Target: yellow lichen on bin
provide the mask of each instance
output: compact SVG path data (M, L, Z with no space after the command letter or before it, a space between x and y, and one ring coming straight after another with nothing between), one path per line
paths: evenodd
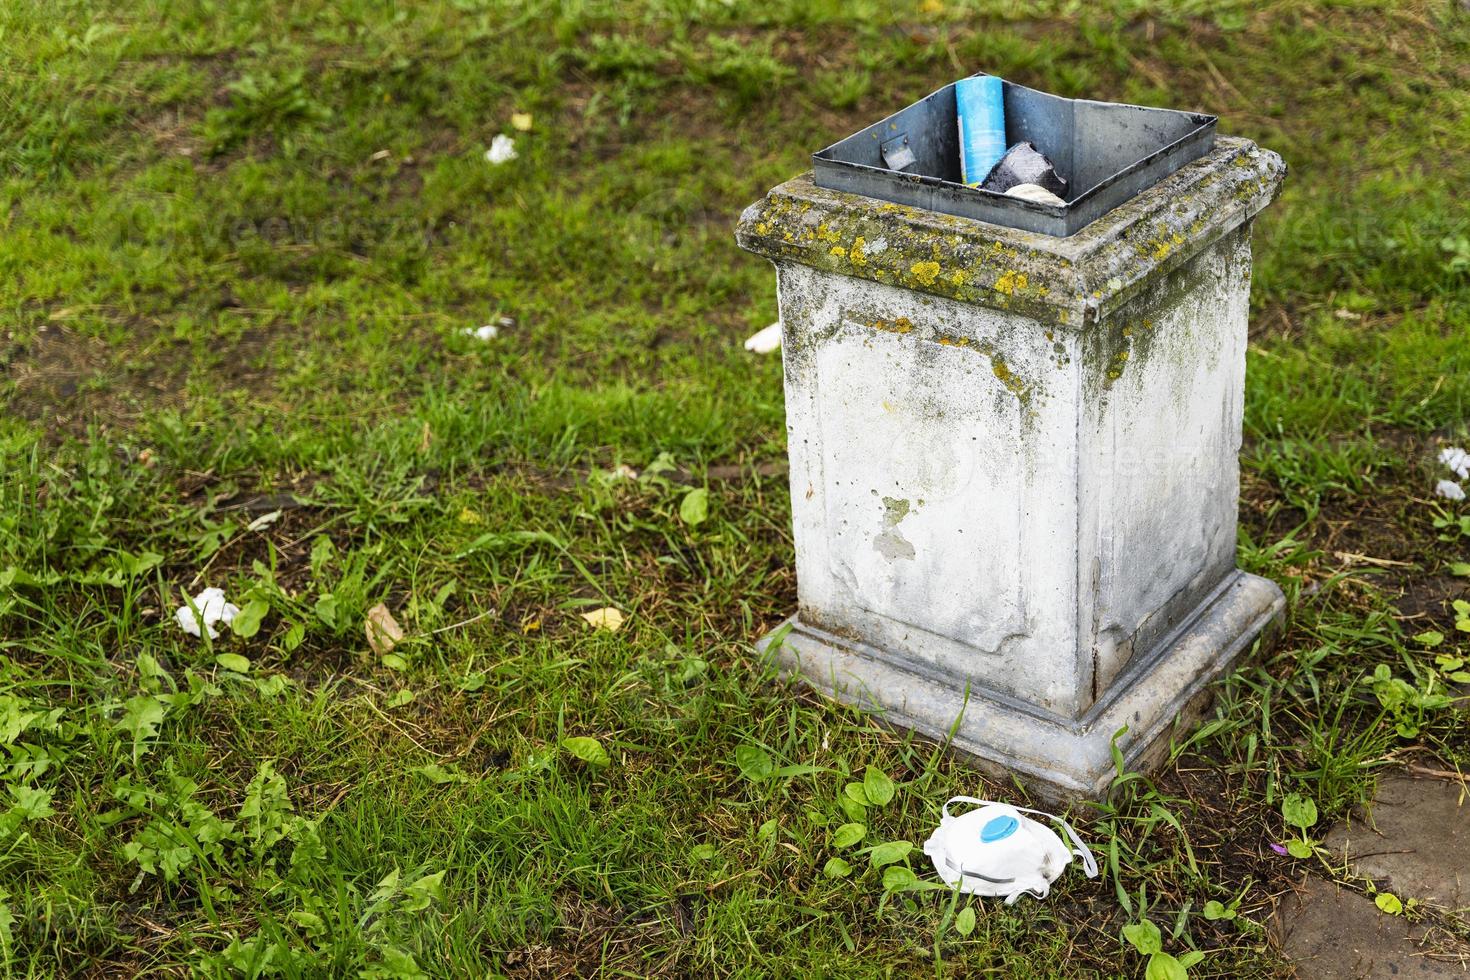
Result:
M1016 291L1024 290L1028 284L1027 274L1013 270L1007 270L997 279L993 287L996 291L1008 296L1015 295Z
M1157 239L1151 240L1154 247L1150 255L1157 261L1161 261L1165 258L1178 246L1184 244L1185 239L1177 232L1168 238L1161 236Z
M922 261L911 264L910 272L916 280L925 286L933 286L941 271L940 265L934 261Z
M878 318L865 323L869 328L885 332L901 334L909 334L914 328L912 321L906 317L898 317L891 320Z
M992 372L1007 390L1014 394L1024 403L1030 400L1026 384L1011 370L1002 357L991 352Z

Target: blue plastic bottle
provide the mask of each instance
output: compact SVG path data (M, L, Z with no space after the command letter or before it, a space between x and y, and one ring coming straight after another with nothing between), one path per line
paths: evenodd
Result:
M995 76L981 75L960 80L955 84L962 182L971 186L979 185L1006 151L1006 133L1001 79Z

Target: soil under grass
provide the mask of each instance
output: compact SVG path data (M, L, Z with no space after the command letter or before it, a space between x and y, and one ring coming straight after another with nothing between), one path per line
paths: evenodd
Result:
M0 404L0 799L0 950L12 975L587 976L1141 975L1120 928L1149 917L1171 953L1204 952L1190 976L1286 976L1267 927L1275 899L1307 875L1338 875L1330 859L1279 856L1286 794L1315 800L1318 838L1393 766L1470 766L1465 701L1439 702L1468 643L1452 603L1470 600L1470 510L1432 497L1438 447L1470 436L1470 216L1461 201L1470 164L1470 21L1459 3L966 3L442 2L65 2L0 9ZM750 648L794 608L779 359L749 356L739 343L776 314L770 266L736 249L730 229L741 207L805 166L809 152L977 68L1051 92L1204 110L1287 158L1287 188L1257 224L1240 563L1286 589L1291 617L1281 642L1220 687L1216 712L1151 779L1123 775L1109 804L1073 810L1105 868L1099 881L1067 875L1045 903L974 902L976 928L961 936L947 894L889 889L863 849L884 841L922 842L951 794L1025 798L927 743L779 681ZM178 629L173 610L205 585L222 587L259 625L206 642ZM391 652L369 647L362 622L382 602L408 634ZM871 767L897 783L891 803L861 808L845 791ZM497 132L515 136L518 160L492 167L484 150ZM627 617L618 632L593 631L581 614L612 605ZM1465 940L1457 921L1417 907L1442 943ZM845 823L864 824L861 844L833 846ZM1413 691L1372 683L1381 666ZM498 322L489 343L463 333Z

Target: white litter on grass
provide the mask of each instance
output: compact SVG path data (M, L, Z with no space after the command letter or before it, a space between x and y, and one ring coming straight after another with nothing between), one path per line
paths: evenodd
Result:
M1462 479L1470 478L1470 453L1459 447L1448 447L1439 452L1439 461L1455 473Z
M1014 904L1021 895L1028 894L1045 899L1050 887L1074 857L1080 858L1087 878L1099 875L1095 857L1068 822L1045 812L958 795L944 804L940 825L924 844L923 852L930 857L941 880L964 893L986 896L1004 896L1006 905ZM1070 841L1070 845L1046 824L1022 815L1031 814L1060 823ZM979 807L956 816L950 813L951 805L968 804Z
M497 317L494 323L486 324L479 327L466 327L461 330L462 335L471 336L481 341L487 341L497 337L500 329L512 327L517 323L513 317L501 315Z
M1462 501L1466 499L1466 494L1463 488L1455 481L1445 479L1438 482L1435 489L1436 496L1453 501Z
M1064 206L1065 202L1061 198L1039 185L1030 183L1024 183L1013 186L1005 192L1007 196L1011 196L1038 203L1056 206Z
M239 607L226 600L223 590L216 588L206 588L193 598L193 606L197 608L211 639L218 638L219 634L215 626L222 623L228 625L240 611ZM187 603L176 610L175 620L186 633L196 637L201 636L201 629L193 611Z
M782 324L779 320L754 334L745 341L744 346L746 350L761 354L771 353L779 349L781 345Z
M500 165L517 159L518 155L514 146L514 139L503 134L498 134L493 139L490 146L485 155L488 162L493 165Z

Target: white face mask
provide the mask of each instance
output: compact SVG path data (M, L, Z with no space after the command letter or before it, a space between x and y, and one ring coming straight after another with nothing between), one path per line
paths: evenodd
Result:
M965 893L987 896L1006 896L1006 905L1013 904L1023 893L1044 899L1051 885L1074 856L1081 857L1087 878L1097 877L1098 871L1094 856L1067 822L1044 812L958 795L944 804L941 823L922 848L945 883ZM1021 814L1030 812L1059 822L1076 848L1071 851L1053 829ZM981 807L956 816L949 814L950 804L969 803Z

